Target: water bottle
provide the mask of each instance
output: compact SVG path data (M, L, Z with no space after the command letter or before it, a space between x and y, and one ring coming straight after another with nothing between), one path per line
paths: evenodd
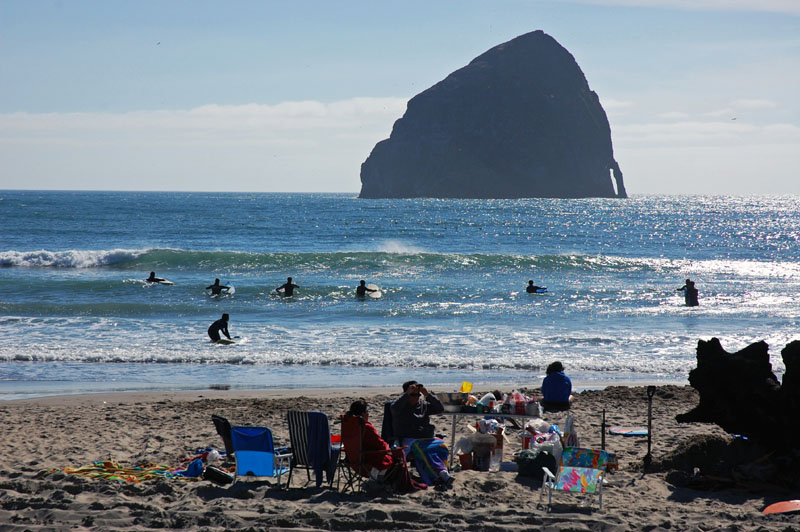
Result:
M503 449L498 447L491 451L490 464L489 470L495 472L499 471L502 461L502 457Z

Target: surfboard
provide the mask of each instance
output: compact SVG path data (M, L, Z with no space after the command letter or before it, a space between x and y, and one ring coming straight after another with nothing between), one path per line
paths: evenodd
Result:
M175 283L165 279L158 281L150 281L146 279L145 278L144 282L150 284L172 285Z
M609 434L614 435L619 435L628 437L637 436L648 436L648 431L647 427L633 426L627 426L625 427L614 427L609 430Z
M234 340L223 337L215 343L216 343L224 345L230 345L238 343Z
M766 507L762 512L763 514L784 513L791 512L800 511L800 500L791 500L787 501L783 501L772 504Z
M367 288L371 290L374 290L374 292L367 292L367 296L373 299L378 299L382 297L383 293L376 284L367 284L366 287Z

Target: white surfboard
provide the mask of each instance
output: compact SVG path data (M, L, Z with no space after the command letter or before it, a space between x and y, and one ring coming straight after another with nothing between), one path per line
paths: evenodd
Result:
M214 343L225 345L230 345L238 343L234 340L223 337Z
M367 291L367 295L371 298L376 299L382 298L383 293L376 284L367 284L366 287L367 288L371 290L375 290L372 292Z
M164 279L157 281L149 281L147 278L143 281L148 284L154 284L169 285L173 285L174 283L168 280Z

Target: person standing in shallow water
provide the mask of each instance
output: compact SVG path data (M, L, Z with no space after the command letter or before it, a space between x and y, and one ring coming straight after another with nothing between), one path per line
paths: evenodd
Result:
M299 288L300 287L292 282L292 277L288 277L286 283L275 289L280 294L281 288L285 291L281 294L287 297L292 296L295 288Z
M356 290L357 297L363 298L365 297L367 292L374 292L377 290L373 289L367 288L365 284L365 280L361 280L359 285Z
M216 277L214 284L210 285L211 286L206 287L206 290L211 290L212 295L217 295L221 294L222 290L229 290L230 286L221 285L220 280Z
M218 342L220 339L220 332L226 336L230 341L231 337L228 331L229 313L224 313L220 319L212 323L207 332L212 342Z
M699 306L698 295L698 291L695 286L695 283L689 279L686 278L685 285L676 290L684 292L685 302L686 306Z

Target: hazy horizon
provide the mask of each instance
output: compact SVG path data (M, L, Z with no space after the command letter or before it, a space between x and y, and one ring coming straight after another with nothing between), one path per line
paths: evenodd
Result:
M302 1L291 3L245 1L225 6L212 1L136 2L87 0L50 4L5 0L0 3L0 155L0 190L82 190L358 193L360 166L377 142L387 138L409 99L492 47L529 32L542 29L572 53L609 116L614 149L630 195L666 194L779 195L800 193L800 102L800 3L786 0L753 1L617 0L458 2L407 2L400 11L396 6L354 1L342 5Z

